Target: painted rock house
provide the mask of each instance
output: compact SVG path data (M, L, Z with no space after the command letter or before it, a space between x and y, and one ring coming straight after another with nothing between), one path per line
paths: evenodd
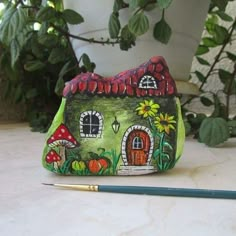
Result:
M80 74L65 85L62 102L58 112L49 130L43 154L43 166L49 170L60 174L71 175L137 175L163 171L173 168L182 153L184 138L184 131L179 101L176 95L176 87L165 61L162 57L154 57L136 68L122 72L112 77L105 78L94 73L88 73Z

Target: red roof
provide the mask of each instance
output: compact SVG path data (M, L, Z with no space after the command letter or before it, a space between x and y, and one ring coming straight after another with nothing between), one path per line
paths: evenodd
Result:
M69 82L66 85L63 91L63 96L66 97L76 93L86 94L93 95L118 96L130 96L134 97L151 96L159 96L172 95L176 94L176 88L175 83L169 72L167 65L163 57L157 56L152 58L147 62L142 64L138 67L133 69L122 72L112 77L106 78L94 73L83 73L78 75ZM155 87L144 88L143 86L140 86L140 80L146 75L153 77L152 81L153 80L157 86Z

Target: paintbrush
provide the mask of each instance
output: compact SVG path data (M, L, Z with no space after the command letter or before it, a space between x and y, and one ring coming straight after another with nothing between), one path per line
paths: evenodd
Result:
M60 183L52 184L44 183L42 184L46 185L63 188L67 189L84 191L105 192L115 193L136 194L150 195L169 196L184 197L207 198L230 199L236 199L236 191L226 190L199 189L187 188L178 188L162 187L140 186L130 186L108 185L98 185L76 184L58 184Z

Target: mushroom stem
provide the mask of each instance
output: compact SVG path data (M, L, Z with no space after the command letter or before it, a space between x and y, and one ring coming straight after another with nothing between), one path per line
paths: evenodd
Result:
M61 159L59 163L58 162L59 166L62 166L65 161L65 147L63 146L59 146L59 154L61 157Z

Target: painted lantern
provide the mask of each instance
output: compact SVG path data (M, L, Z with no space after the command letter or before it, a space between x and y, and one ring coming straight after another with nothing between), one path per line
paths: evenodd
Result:
M175 83L169 72L166 62L162 57L154 57L136 68L122 72L112 77L106 78L94 73L88 73L80 74L66 84L61 105L48 132L47 139L43 154L43 166L49 170L64 175L138 175L164 171L174 167L182 152L184 140L184 128Z

